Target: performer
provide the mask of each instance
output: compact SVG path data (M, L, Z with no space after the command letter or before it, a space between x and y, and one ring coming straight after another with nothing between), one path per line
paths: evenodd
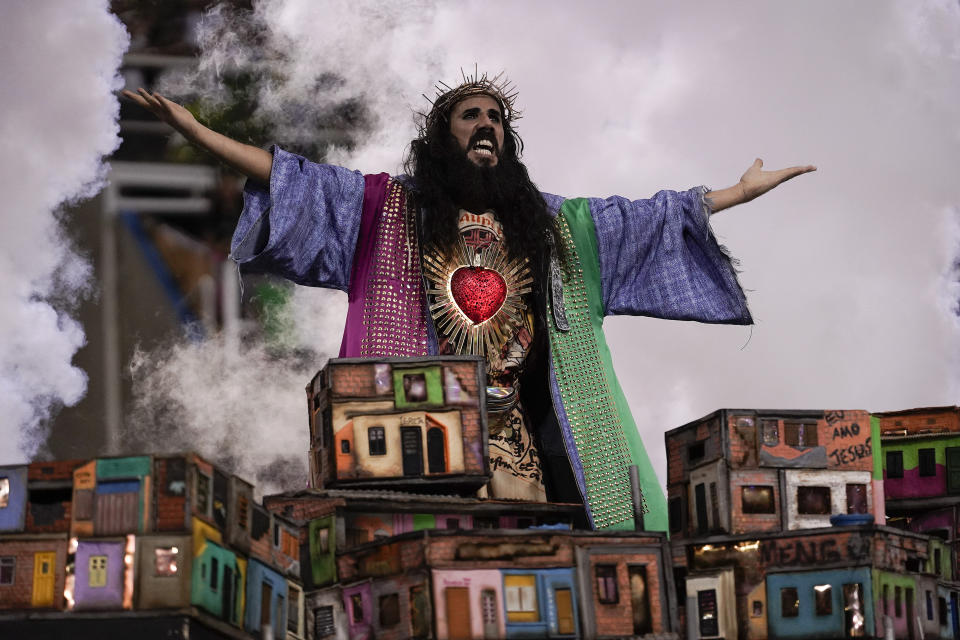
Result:
M647 199L562 197L539 192L519 158L522 142L514 127L516 93L503 81L485 76L465 78L460 87L439 89L406 161L407 176L370 175L312 162L275 147L270 152L234 141L199 124L185 108L144 89L124 94L248 177L243 213L233 237L232 257L246 268L272 272L304 285L331 287L347 291L349 304L340 357L417 356L442 353L471 353L486 356L489 372L491 497L582 502L594 528L634 528L627 466L637 464L646 508L645 529L668 530L666 502L615 375L601 325L605 315L628 314L714 323L750 324L752 320L731 262L709 227L709 215L763 194L788 179L816 169L810 165L765 172L758 158L734 186L714 192L702 186L684 192L662 191Z

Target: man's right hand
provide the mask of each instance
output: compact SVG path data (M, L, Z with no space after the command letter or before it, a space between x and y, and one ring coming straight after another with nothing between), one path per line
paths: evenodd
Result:
M170 125L190 141L195 141L196 128L198 124L195 118L187 109L155 92L151 93L142 88L138 88L136 93L125 89L122 94L154 114L157 118Z
M192 143L206 150L223 162L249 177L264 183L269 183L272 165L272 154L268 151L238 142L211 130L199 123L187 109L155 92L151 93L140 87L136 93L126 90L122 91L122 95L132 100L155 115L159 119L170 125Z

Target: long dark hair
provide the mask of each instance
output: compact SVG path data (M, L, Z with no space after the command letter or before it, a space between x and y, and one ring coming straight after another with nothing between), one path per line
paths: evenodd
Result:
M425 246L451 247L458 240L458 219L459 207L469 208L469 204L457 201L464 192L464 184L482 185L485 207L493 208L503 228L507 252L512 257L528 257L535 272L544 266L549 254L548 233L557 248L561 247L556 223L537 187L530 179L526 168L520 160L523 147L522 139L508 122L504 122L504 143L497 165L490 168L474 167L449 131L449 110L441 117L427 118L419 137L412 141L404 166L406 173L411 177L415 202L423 211L422 236Z

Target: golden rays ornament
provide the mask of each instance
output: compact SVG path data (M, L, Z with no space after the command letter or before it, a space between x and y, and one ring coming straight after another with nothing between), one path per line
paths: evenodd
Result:
M531 279L527 259L509 259L497 242L482 248L470 247L461 238L449 256L434 247L424 255L424 268L430 284L428 291L434 301L429 308L439 334L446 338L456 354L485 355L489 352L498 352L523 322L522 317L525 307L522 297L531 291Z

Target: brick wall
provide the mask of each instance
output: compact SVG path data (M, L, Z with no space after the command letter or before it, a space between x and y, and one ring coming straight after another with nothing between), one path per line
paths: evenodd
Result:
M664 617L665 613L661 604L661 589L659 567L659 556L655 554L632 554L613 553L609 554L591 554L589 572L596 623L596 633L601 636L633 636L632 595L628 565L646 565L647 592L653 629L653 633L660 633L666 630ZM616 603L601 603L595 569L597 565L615 565L618 591L618 599Z
M59 609L64 608L63 596L64 586L64 569L66 562L67 539L65 535L63 538L50 538L41 540L19 539L11 539L0 541L0 557L14 557L16 562L13 585L0 585L0 610L31 608L34 582L34 554L40 552L56 552L53 569L55 573L54 584L54 608Z
M168 483L167 470L169 459L156 459L154 464L155 482L153 489L156 495L155 530L159 532L166 531L182 531L187 527L186 520L186 503L187 483L185 482L183 495L179 496L171 495L167 492Z
M925 410L918 410L914 412L903 414L876 414L878 418L881 432L891 430L905 429L910 433L917 433L923 430L932 429L942 429L955 432L960 431L960 407L944 407Z
M694 467L723 456L720 439L720 425L718 417L713 417L695 424L689 425L681 430L669 433L666 437L668 484L672 484L684 482L690 468ZM695 444L703 440L704 450L704 456L690 460L690 446Z
M780 531L781 505L778 472L774 469L754 469L746 470L730 471L731 523L731 533ZM771 486L773 491L774 514L763 514L743 513L742 487L751 485Z
M330 387L334 397L376 397L374 382L375 373L373 363L368 364L338 364L330 366Z
M28 465L28 482L39 481L57 481L72 482L74 469L80 466L86 462L85 460L66 460L62 461L42 462L32 463Z

